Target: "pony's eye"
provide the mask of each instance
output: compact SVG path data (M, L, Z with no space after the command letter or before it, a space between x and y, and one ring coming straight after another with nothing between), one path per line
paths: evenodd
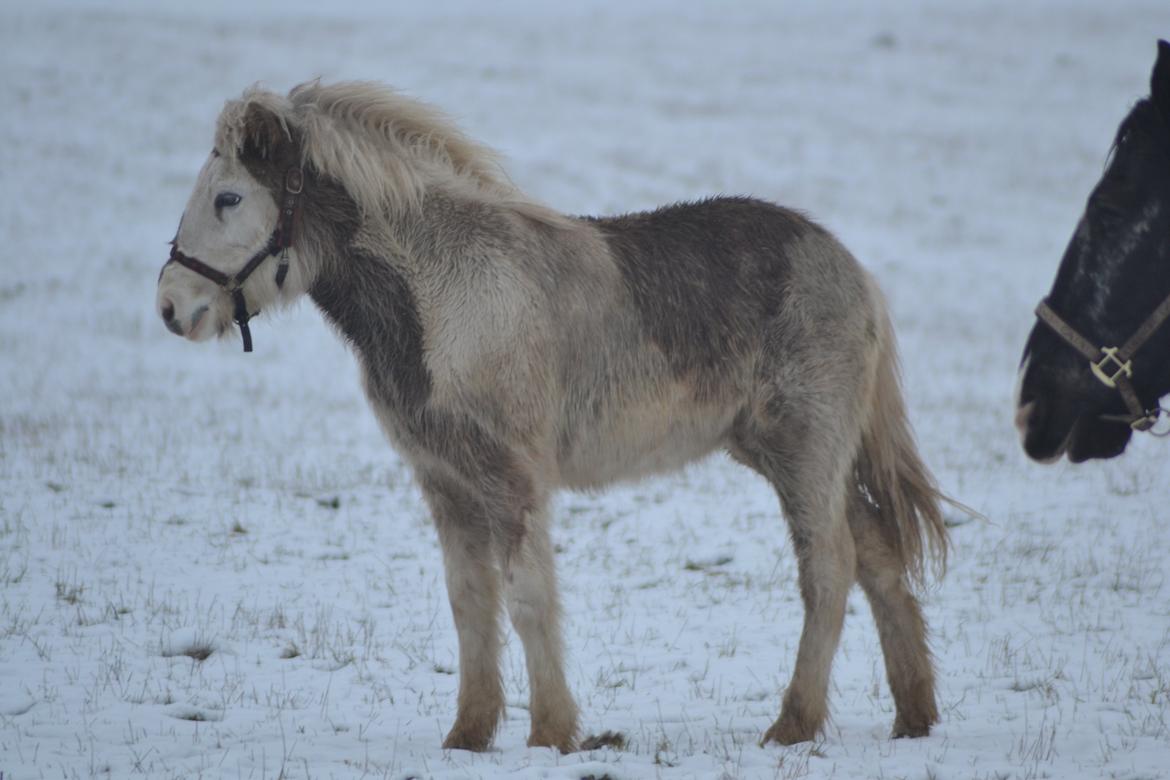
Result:
M235 206L239 204L241 200L241 196L235 193L229 192L224 192L216 196L215 203L216 210Z

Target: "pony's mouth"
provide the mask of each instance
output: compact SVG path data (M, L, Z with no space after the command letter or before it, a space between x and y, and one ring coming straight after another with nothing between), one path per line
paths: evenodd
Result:
M195 310L191 316L190 321L190 326L188 330L187 337L192 340L198 340L198 331L200 326L203 322L205 316L209 310L209 306L203 305Z

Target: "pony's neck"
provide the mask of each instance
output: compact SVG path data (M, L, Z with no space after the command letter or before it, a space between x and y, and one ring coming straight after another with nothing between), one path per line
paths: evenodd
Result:
M422 327L415 296L406 278L392 259L398 237L388 237L385 231L362 231L353 201L333 197L323 211L306 212L305 229L315 267L307 293L327 319L354 349L366 370L371 392L383 402L412 412L424 403L430 392L430 376L423 359ZM371 238L358 241L357 235L374 236L380 234L388 239L384 247Z
M362 219L353 200L342 190L324 182L318 196L320 203L305 211L305 225L313 266L309 296L358 353L372 382L391 377L393 386L382 388L387 399L414 408L426 400L430 392L430 377L423 358L423 329L417 300L447 283L455 283L463 258L483 258L515 229L509 210L462 191L457 187L433 186L423 197L420 209L397 215L371 214Z

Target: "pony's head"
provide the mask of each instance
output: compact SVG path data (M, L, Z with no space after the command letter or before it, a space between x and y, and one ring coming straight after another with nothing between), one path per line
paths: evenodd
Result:
M158 311L171 331L197 342L228 331L233 321L245 323L251 314L276 302L289 301L308 289L318 273L326 230L312 231L310 215L336 230L369 219L381 221L380 230L405 217L419 214L427 194L434 191L504 207L549 224L570 224L566 218L527 199L503 176L494 153L465 137L439 110L371 82L346 82L328 85L313 81L297 86L286 96L254 88L226 105L218 120L214 149L201 171L181 221L170 260L160 275L157 298ZM305 220L291 219L282 227L290 196L303 182L305 193L293 200L304 205ZM271 259L269 249L285 258L283 247L271 246L275 239L291 244L286 271L280 270L280 259ZM247 324L240 324L248 347ZM298 184L289 186L294 171Z
M169 330L196 342L227 332L234 319L245 332L246 348L250 343L245 329L248 317L279 299L290 299L303 289L303 275L293 262L290 273L288 247L293 238L293 213L282 214L290 188L299 191L302 166L298 127L292 121L291 101L274 93L252 90L239 100L229 101L219 117L214 147L201 170L182 217L170 258L160 273L156 306Z
M1151 79L1151 96L1137 103L1119 127L1104 174L1088 198L1087 206L1063 257L1046 304L1066 325L1037 322L1026 342L1018 381L1016 422L1028 456L1047 463L1066 453L1071 461L1113 457L1124 451L1133 431L1124 418L1133 417L1133 406L1155 409L1159 398L1170 390L1170 326L1157 328L1150 338L1119 362L1107 357L1102 348L1124 346L1170 294L1170 43L1161 40ZM1121 370L1125 359L1131 359L1128 381L1136 398L1126 402L1121 391L1103 380ZM1099 370L1095 372L1083 352L1100 351ZM1077 335L1083 336L1081 347L1076 347Z

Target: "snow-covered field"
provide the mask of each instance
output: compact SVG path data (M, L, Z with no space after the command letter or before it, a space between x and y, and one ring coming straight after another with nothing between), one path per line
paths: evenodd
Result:
M1170 444L1143 437L1116 463L1044 467L1025 462L1012 428L1011 394L1020 347L1122 114L1146 90L1157 35L1170 35L1166 0L851 3L507 2L192 4L123 1L64 4L3 2L0 12L0 778L80 777L1023 778L1170 778ZM255 324L256 353L241 354L238 339L196 347L167 333L153 310L155 280L223 101L256 80L280 89L314 76L383 80L448 109L473 136L503 151L519 186L568 213L621 212L717 192L755 194L805 209L840 235L885 285L901 341L908 399L924 452L946 490L990 518L954 527L951 572L927 597L944 721L927 740L889 741L893 713L869 608L855 591L833 677L831 727L816 745L758 748L790 672L802 618L791 551L772 491L755 475L719 457L673 477L559 500L554 533L566 607L570 676L588 732L622 731L627 746L566 756L523 746L528 727L522 657L513 638L506 657L509 714L491 753L442 752L440 742L454 715L457 653L436 540L410 475L382 438L361 396L353 360L309 305Z

